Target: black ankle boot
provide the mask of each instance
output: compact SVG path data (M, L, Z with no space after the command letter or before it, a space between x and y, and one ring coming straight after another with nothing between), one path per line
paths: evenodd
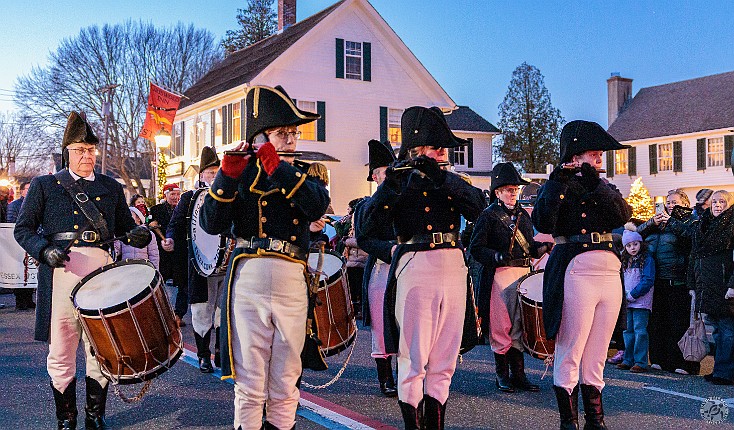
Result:
M58 430L72 430L76 429L77 421L76 392L76 379L73 379L62 394L54 386L52 381L51 386L53 392L56 409L56 415L58 422Z
M395 387L395 381L392 373L391 358L375 358L381 393L387 397L397 397L397 390Z
M92 378L86 376L86 405L85 428L89 430L107 430L109 428L105 420L105 414L106 402L109 384L103 388L99 382Z
M565 388L556 386L554 384L553 388L556 396L560 418L560 430L578 430L578 386L575 387L570 395Z
M510 377L509 372L508 357L504 354L494 353L496 372L496 382L497 388L501 391L510 393L515 392Z
M221 362L220 339L220 327L216 327L215 332L215 340L214 359L214 363L217 368L221 368Z
M405 427L406 430L424 430L425 427L423 426L424 418L423 410L424 408L424 402L425 401L421 400L417 408L407 403L400 401L398 401L404 421Z
M196 343L198 360L199 364L199 368L202 373L213 373L213 368L211 360L211 351L209 345L210 345L211 329L206 332L205 336L200 336L195 330L194 333Z
M584 430L598 430L607 429L607 428L604 422L604 413L602 403L602 394L595 386L580 384L584 409L584 413L585 421Z
M507 354L507 356L509 363L511 375L510 379L513 386L518 389L526 391L535 392L540 391L540 387L537 385L530 382L527 378L524 365L524 356L523 352L515 348L510 348Z
M444 430L445 415L446 403L441 404L438 400L428 395L424 395L424 405L425 411L424 415L425 419L425 430Z
M264 421L263 425L261 428L261 430L279 430L277 427L271 424L267 421ZM290 429L291 430L295 430L295 425ZM240 426L239 430L242 430L242 427Z

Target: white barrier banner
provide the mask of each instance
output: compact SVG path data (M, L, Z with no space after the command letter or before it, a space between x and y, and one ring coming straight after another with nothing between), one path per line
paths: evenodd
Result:
M16 241L13 235L15 223L0 223L0 287L5 288L35 288L37 285L38 263L24 251Z

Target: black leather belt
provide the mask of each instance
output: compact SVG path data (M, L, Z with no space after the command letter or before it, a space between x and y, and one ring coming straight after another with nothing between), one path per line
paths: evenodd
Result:
M458 232L451 232L445 233L435 232L437 233L425 234L416 234L409 240L402 243L410 244L414 244L427 243L437 245L445 244L446 243L451 243L453 247L459 240L459 236Z
M510 260L507 262L507 266L512 267L530 267L531 265L531 259L529 258L523 258L519 259L514 259Z
M100 241L100 235L95 231L83 231L81 232L66 232L58 233L51 235L51 240L61 241L66 240L79 240L88 243L95 243Z
M560 236L554 237L555 244L576 243L593 243L595 244L605 242L612 242L613 240L612 233L606 233L602 234L597 232L593 232L589 234L583 234L568 236Z
M253 237L250 239L244 239L238 237L236 246L242 248L257 249L261 249L266 251L279 253L284 255L304 261L308 260L308 254L297 246L289 242L275 238L259 238Z

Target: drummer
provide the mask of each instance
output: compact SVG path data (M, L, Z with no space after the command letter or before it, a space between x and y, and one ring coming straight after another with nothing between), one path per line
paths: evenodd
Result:
M561 419L561 428L578 428L578 393L580 384L584 405L586 428L605 428L601 392L604 387L603 373L609 343L617 320L622 298L619 256L612 241L612 230L623 226L631 215L631 209L616 187L599 177L603 151L626 149L599 125L593 122L577 120L564 125L560 138L560 165L551 174L548 181L541 187L532 215L533 224L539 232L552 234L556 243L547 262L544 274L543 317L547 336L555 341L554 387Z
M37 177L32 181L16 224L14 234L18 243L39 263L35 340L49 342L47 366L54 398L59 429L76 429L77 414L76 397L76 361L79 342L83 339L86 364L86 392L85 425L87 429L106 429L105 414L106 399L109 385L93 355L89 341L75 315L74 307L69 298L74 287L85 275L113 261L108 252L111 239L123 236L126 244L143 249L151 240L150 231L144 226L136 225L128 208L122 187L118 182L106 175L93 172L96 161L98 139L82 114L72 111L68 118L61 146L63 168L56 174Z
M391 249L391 267L386 291L384 316L386 353L398 353L398 398L406 429L420 429L425 412L425 428L439 429L444 427L446 403L461 344L467 308L467 271L459 238L460 216L474 222L484 207L484 197L480 190L470 185L458 175L442 169L438 162L448 162L448 149L468 144L450 131L441 109L414 106L405 110L401 118L403 139L400 151L400 161L386 170L386 177L371 198L366 200L360 210L360 236L377 239L386 225L392 226L400 243Z
M230 230L237 236L237 244L228 273L228 284L222 316L222 345L226 348L222 357L222 378L235 380L234 429L294 429L299 396L296 384L302 372L301 353L304 347L308 303L305 273L307 265L310 223L320 219L330 203L328 192L322 181L310 176L292 164L295 157L282 154L295 151L299 134L297 126L315 121L320 115L298 109L282 87L253 86L247 90L245 102L246 141L237 150L247 151L247 155L224 154L221 166L202 208L201 222L204 230L211 234L219 234ZM263 407L266 411L267 421L263 424Z
M396 242L395 232L390 224L383 224L381 231L377 231L371 236L364 236L360 226L362 205L360 202L354 211L353 222L356 240L360 248L369 254L364 270L363 289L362 297L368 299L363 301L363 326L371 327L372 343L372 350L371 355L376 361L378 379L382 394L389 398L397 396L391 361L392 355L386 353L384 335L383 308L388 271L391 261L391 250ZM370 140L368 144L369 150L369 168L368 181L373 181L379 186L385 178L385 171L390 164L395 161L395 155L388 141L383 143L376 140Z
M194 266L192 251L187 242L190 226L189 214L194 190L190 190L182 194L169 223L166 234L166 240L161 242L165 251L173 251L175 247L182 246L188 249L187 267L188 291L187 297L191 306L192 324L197 350L199 368L202 373L213 373L213 368L210 349L212 328L215 328L215 363L220 367L220 347L219 338L220 316L219 299L222 293L224 282L224 274L205 277L199 274ZM200 154L199 177L198 188L205 188L210 186L216 176L220 166L220 161L215 150L205 145Z
M525 375L522 339L522 322L517 308L518 302L517 292L515 288L518 279L530 272L531 258L539 258L552 246L533 240L533 226L529 215L518 203L519 186L529 184L527 180L522 179L512 163L497 163L491 172L490 206L481 213L474 227L469 252L483 266L478 297L478 305L483 324L483 332L488 333L491 347L494 353L496 372L496 385L501 392L513 392L517 389L528 391L539 391L539 386L530 382Z

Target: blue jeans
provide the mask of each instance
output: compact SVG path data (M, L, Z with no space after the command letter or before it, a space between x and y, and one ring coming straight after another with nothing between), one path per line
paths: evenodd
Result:
M713 336L716 348L714 359L715 359L713 371L713 376L733 380L734 380L734 318L730 317L716 318L708 316L706 321L713 326Z
M645 368L648 366L648 356L649 338L647 330L648 321L651 313L649 309L633 308L627 308L627 327L623 334L625 349L623 363L630 366L635 365Z

